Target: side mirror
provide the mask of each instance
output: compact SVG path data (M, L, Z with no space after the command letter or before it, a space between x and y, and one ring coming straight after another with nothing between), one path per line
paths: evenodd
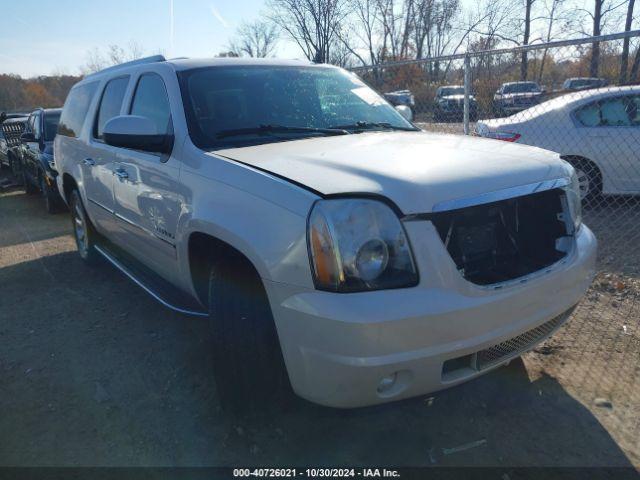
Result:
M20 140L23 142L34 142L37 140L32 132L23 132L20 137Z
M399 106L395 106L395 108L406 120L410 122L413 121L413 114L411 108L405 105L397 105Z
M117 147L146 151L156 153L168 153L172 150L174 135L158 134L155 124L149 119L143 116L125 115L114 117L107 122L104 127L103 134L104 141L109 145Z

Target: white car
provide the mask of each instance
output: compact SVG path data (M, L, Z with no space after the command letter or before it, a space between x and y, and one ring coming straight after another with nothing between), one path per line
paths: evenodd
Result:
M640 86L624 87L612 87L568 94L554 99L504 119L480 120L476 126L476 133L481 136L535 146L557 152L577 169L582 198L592 199L602 194L621 194L640 195Z
M73 230L81 257L89 263L102 256L169 308L209 320L214 361L212 371L223 406L232 408L267 403L289 388L308 400L335 407L365 406L432 392L477 377L531 349L562 325L591 283L595 271L596 239L581 221L579 193L573 168L556 154L539 149L473 138L422 133L356 76L336 67L302 62L247 59L172 60L152 56L85 77L69 92L54 145L59 188L71 208Z

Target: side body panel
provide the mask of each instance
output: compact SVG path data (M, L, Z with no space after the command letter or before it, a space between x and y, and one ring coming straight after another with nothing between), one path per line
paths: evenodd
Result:
M138 68L131 76L131 84L125 99L122 114L129 114L139 80L142 75L152 73L160 76L166 88L171 110L174 136L174 144L171 154L158 154L122 148L117 148L115 171L113 182L114 208L115 216L121 236L116 242L157 273L172 283L180 282L177 276L176 234L178 218L185 202L184 189L180 182L180 171L182 151L186 128L181 119L181 106L177 81L175 74L167 65L157 64Z
M306 242L306 225L308 213L318 196L282 179L213 154L207 154L194 147L188 139L184 146L181 181L185 189L186 199L179 221L176 239L179 266L184 283L190 285L190 278L188 258L188 237L195 232L207 233L231 245L251 260L261 277L276 282L294 284L313 289Z

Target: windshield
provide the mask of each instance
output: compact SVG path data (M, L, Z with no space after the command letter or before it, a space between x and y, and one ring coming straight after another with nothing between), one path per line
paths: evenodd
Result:
M504 93L524 93L539 92L540 90L537 84L533 83L517 83L515 84L505 85L504 89Z
M339 69L330 67L248 66L230 67L226 66L200 68L179 73L182 92L192 141L201 149L212 149L297 139L326 133L314 129L346 128L350 125L378 124L381 128L414 128L395 109L354 75ZM259 127L266 126L298 127L298 130L286 131Z
M449 87L447 88L443 88L441 91L441 96L463 95L464 95L464 87Z
M55 137L60 117L60 113L49 113L44 115L44 141L52 141Z

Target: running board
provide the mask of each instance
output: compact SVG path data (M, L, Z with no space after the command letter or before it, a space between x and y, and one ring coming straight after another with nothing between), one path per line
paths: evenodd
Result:
M116 254L109 248L104 245L95 245L95 250L107 260L111 264L123 273L131 280L162 305L172 310L183 314L201 317L207 317L208 313L197 309L194 305L189 305L194 303L181 298L182 294L176 293L178 290L162 280L156 282L151 279L154 276L144 271L144 267L136 266L127 262L120 256ZM163 281L166 285L158 285ZM155 284L156 289L150 285ZM161 290L166 290L162 294Z

